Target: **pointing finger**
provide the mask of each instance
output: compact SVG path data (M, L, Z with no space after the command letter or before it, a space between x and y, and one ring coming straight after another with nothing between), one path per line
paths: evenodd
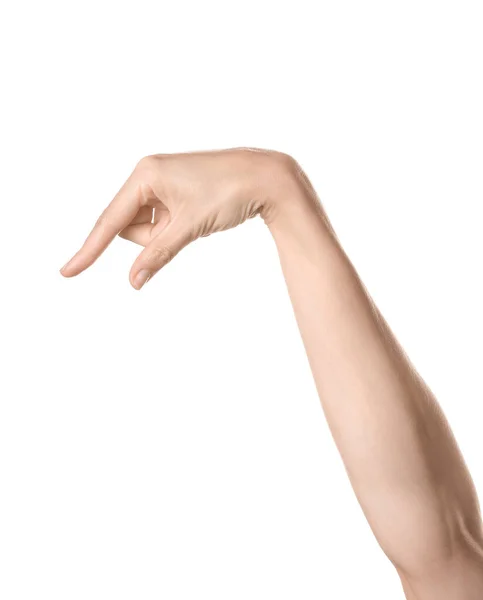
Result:
M93 264L119 232L127 226L136 216L141 207L142 197L139 182L135 182L132 176L124 185L98 219L94 227L81 248L61 270L62 275L70 277L78 274Z

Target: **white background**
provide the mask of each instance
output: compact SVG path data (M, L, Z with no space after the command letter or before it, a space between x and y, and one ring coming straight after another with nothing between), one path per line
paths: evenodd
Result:
M453 427L479 491L483 495L482 380L482 293L483 13L481 1L187 2L45 2L2 1L0 12L1 92L0 102L1 308L2 376L0 382L0 596L4 599L288 599L403 598L398 578L374 540L355 499L323 417L291 309L273 242L261 219L192 244L138 293L129 286L128 270L140 248L118 238L95 265L76 279L65 280L58 274L142 155L247 145L282 150L295 156L311 178L350 257L405 349L437 395Z

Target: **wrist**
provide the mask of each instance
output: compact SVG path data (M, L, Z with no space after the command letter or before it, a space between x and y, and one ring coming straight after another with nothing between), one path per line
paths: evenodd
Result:
M260 213L276 242L285 238L300 239L312 234L327 236L335 239L335 234L320 201L310 181L297 161L289 155L277 152L270 152L270 163L267 167L268 178L267 184L267 198Z

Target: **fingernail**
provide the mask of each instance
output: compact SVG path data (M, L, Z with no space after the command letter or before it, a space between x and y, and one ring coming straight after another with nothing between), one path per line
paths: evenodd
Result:
M141 269L137 274L135 277L134 283L137 290L141 289L144 284L148 281L151 276L151 272L145 269Z

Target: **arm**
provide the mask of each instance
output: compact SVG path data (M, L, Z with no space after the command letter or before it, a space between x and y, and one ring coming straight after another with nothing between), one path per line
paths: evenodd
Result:
M145 247L130 270L130 282L138 290L185 246L197 238L235 226L258 213L262 216L273 236L325 415L358 499L380 545L398 571L409 600L475 600L483 598L483 535L478 502L472 481L439 405L406 357L366 291L339 242L308 179L294 160L284 154L255 150L235 149L227 151L176 155L158 155L142 160L98 221L82 247L61 271L67 278L78 274L95 261L117 234Z
M483 534L478 502L470 476L441 408L398 344L387 324L372 301L339 243L308 180L296 163L287 166L292 172L293 186L287 196L281 198L267 223L276 242L285 278L325 415L359 502L380 545L398 570L409 598L425 600L476 600L483 597Z

